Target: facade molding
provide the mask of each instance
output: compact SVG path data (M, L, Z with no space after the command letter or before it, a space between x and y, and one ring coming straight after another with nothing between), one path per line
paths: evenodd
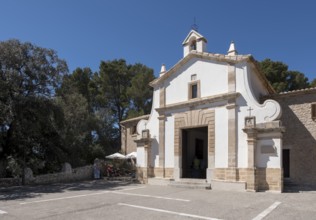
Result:
M190 108L201 105L206 104L214 103L218 102L231 100L235 100L239 97L240 93L236 92L231 92L233 93L226 93L217 95L194 99L183 102L178 102L180 103L166 105L165 107L156 108L156 111L160 114L158 115L163 115L165 111L175 110L177 109L186 108Z

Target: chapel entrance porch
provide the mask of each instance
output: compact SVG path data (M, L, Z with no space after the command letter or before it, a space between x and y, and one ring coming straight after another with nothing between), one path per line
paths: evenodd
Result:
M206 173L208 161L208 127L196 127L198 128L181 129L182 135L182 174L181 178L204 179L206 179Z

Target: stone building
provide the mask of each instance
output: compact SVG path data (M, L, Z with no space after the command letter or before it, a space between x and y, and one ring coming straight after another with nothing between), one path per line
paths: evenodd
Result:
M167 71L163 64L159 77L150 83L153 88L153 102L151 114L121 122L122 128L122 151L127 153L131 151L137 150L137 161L139 178L144 182L159 181L169 184L180 183L187 180L198 183L204 182L208 186L212 188L243 190L251 191L268 190L281 192L283 188L283 174L287 178L293 178L293 182L298 183L307 180L313 183L315 179L315 168L310 166L316 165L313 161L315 157L315 122L311 117L312 108L315 113L316 108L312 107L312 103L316 103L315 90L301 91L284 94L276 94L264 75L259 69L254 58L250 55L239 55L232 41L227 54L207 53L207 39L193 29L183 41L183 58ZM311 170L311 174L304 177L304 173L309 166ZM298 131L292 122L305 127ZM308 158L308 165L303 162L305 153ZM292 134L305 129L306 133L299 134ZM284 166L290 164L283 173ZM293 137L297 137L296 141L291 141ZM303 142L305 149L301 150ZM282 108L284 113L282 117Z
M137 125L140 120L145 119L143 120L148 120L149 116L150 115L145 115L143 116L142 116L130 119L120 122L121 126L121 152L125 154L126 155L130 153L138 151L137 150L137 145L135 141L137 138Z
M283 163L283 173L285 182L299 186L309 186L316 187L316 88L309 89L299 90L268 96L276 101L282 106L282 115L280 119L283 125L286 129L286 131L283 135L283 145L282 149Z

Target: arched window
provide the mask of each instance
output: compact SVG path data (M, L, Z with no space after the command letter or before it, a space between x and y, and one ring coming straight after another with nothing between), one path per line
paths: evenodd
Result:
M196 50L197 49L196 46L196 40L193 40L190 46L190 52L192 50Z

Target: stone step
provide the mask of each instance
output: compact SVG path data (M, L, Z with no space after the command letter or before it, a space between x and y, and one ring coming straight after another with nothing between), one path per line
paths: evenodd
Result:
M283 181L284 185L283 191L286 192L299 192L312 191L316 191L316 185L301 184L294 182L290 179L286 179L286 177Z
M293 184L293 186L297 185L297 184L293 182L289 179L285 179L285 177L283 181L284 185L287 185L292 186Z
M181 188L196 189L211 189L211 184L206 182L206 180L204 179L181 179L178 181L170 181L169 186Z
M169 185L170 181L171 180L167 178L163 178L155 177L153 178L148 178L148 184L151 185L156 185L165 186Z

